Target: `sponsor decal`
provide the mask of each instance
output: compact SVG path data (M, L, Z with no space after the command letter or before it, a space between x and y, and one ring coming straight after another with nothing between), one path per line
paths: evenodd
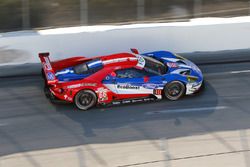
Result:
M147 89L154 89L158 88L158 85L157 84L153 84L147 83L149 84L143 84L142 86Z
M162 94L162 90L160 89L154 89L153 94L157 95L161 95Z
M178 66L178 64L173 62L169 62L168 61L167 66L173 68L177 68Z
M142 68L144 68L145 64L145 60L142 56L138 55L136 55L136 56L138 60L138 62L136 66Z
M146 102L153 101L156 99L152 98L143 98L139 99L134 99L128 100L114 101L111 103L114 105L126 104L131 103Z
M110 75L106 76L105 80L110 80L110 76L108 76Z
M64 95L64 99L66 100L68 96L66 95Z
M131 102L130 100L125 100L121 102L123 103L122 104L132 103Z
M111 103L114 105L118 105L122 103L119 101L115 101Z
M47 70L52 70L52 68L49 60L48 57L44 57L45 62L43 64L44 69Z
M141 102L144 100L142 99L134 99L133 98L132 103Z
M93 87L97 85L96 83L79 83L81 84L76 84L68 86L67 87L68 89L81 87L84 86L93 86Z
M138 86L134 86L129 84L127 85L117 85L117 89L132 89L137 90L141 88Z
M106 89L102 87L103 88L99 88L97 89L98 93L98 98L100 102L108 100L108 96L107 95L108 89Z
M64 99L67 100L72 101L72 98L66 95L64 95Z
M48 72L47 75L47 79L51 81L55 79L55 76L52 72Z

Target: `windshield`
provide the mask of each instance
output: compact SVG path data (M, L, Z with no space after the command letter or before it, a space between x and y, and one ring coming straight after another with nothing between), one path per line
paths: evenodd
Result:
M145 71L147 71L151 73L153 73L157 75L162 75L166 73L167 71L167 67L161 62L153 58L145 56L142 57L145 59L145 63L146 62L144 67Z

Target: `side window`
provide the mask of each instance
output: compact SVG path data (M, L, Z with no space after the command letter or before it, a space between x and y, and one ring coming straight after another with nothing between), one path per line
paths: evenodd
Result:
M129 68L127 69L117 70L116 72L117 78L142 78L146 76L152 76L151 74L146 72L146 71L133 68Z

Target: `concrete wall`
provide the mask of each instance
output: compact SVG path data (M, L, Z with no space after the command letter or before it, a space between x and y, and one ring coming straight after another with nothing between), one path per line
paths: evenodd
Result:
M17 32L1 34L0 37L0 65L12 64L33 63L38 62L37 54L40 52L51 52L51 58L52 60L81 55L89 57L90 56L102 55L119 52L125 52L129 51L129 48L138 48L140 52L144 52L158 50L167 50L180 53L185 52L210 51L245 49L250 48L250 17L242 17L238 18L231 18L225 19L217 18L208 18L191 20L190 22L176 23L164 23L117 26L100 26L78 27L44 30L33 32Z

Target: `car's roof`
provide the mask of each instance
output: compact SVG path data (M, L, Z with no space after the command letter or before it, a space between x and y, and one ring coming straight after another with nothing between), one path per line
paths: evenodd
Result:
M142 57L139 55L137 55L129 53L117 53L119 54L115 54L104 56L98 56L93 58L92 60L96 59L96 62L101 61L104 67L103 69L93 74L88 77L89 80L101 81L104 78L102 77L107 75L107 73L111 72L115 69L121 69L126 68L137 67L141 68L139 64L139 57Z

